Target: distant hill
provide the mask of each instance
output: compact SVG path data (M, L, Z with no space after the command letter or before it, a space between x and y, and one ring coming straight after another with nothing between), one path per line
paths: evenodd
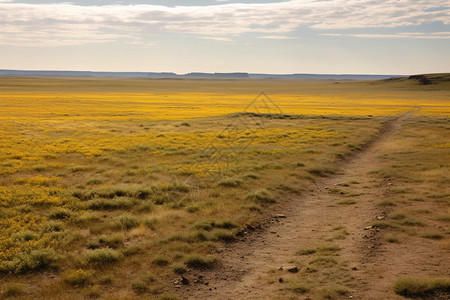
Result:
M399 77L404 77L404 75L377 75L355 74L283 74L279 75L265 74L250 74L250 78L270 78L279 79L306 79L329 80L379 80L388 78Z
M273 74L251 73L240 72L230 73L207 73L195 72L184 74L178 74L170 72L103 72L81 71L49 71L37 70L33 71L29 70L10 70L0 69L0 75L7 76L63 76L96 77L136 77L140 78L144 77L153 78L177 78L181 79L185 78L226 79L243 79L247 78L254 79L302 79L325 80L378 80L391 78L406 77L401 75L377 75L343 74Z
M412 75L408 77L408 80L414 80L421 84L422 85L426 85L442 83L450 83L450 73L439 73L435 74L430 74Z

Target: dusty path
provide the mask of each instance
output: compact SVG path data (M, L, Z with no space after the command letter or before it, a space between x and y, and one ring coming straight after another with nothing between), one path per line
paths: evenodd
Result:
M374 228L366 228L370 223L377 219L383 219L388 212L385 208L375 205L375 203L389 196L389 190L394 183L389 180L377 179L368 175L368 165L373 169L377 166L380 147L398 131L404 119L409 117L407 113L390 122L376 140L364 150L341 164L341 170L339 174L319 181L308 191L289 203L282 211L286 218L273 218L258 232L242 238L246 242L237 242L223 248L221 252L223 264L220 268L211 271L188 274L192 284L180 288L180 294L186 299L273 299L282 284L277 282L270 284L264 278L269 270L292 264L293 260L299 259L296 250L314 247L328 240L340 247L339 260L348 262L348 270L352 283L351 293L343 298L366 299L392 299L401 298L392 293L392 277L396 276L395 272L407 272L409 267L406 263L405 268L388 273L384 268L396 259L379 255L385 251L379 232ZM354 200L354 204L342 205L337 202ZM306 297L299 295L300 300Z

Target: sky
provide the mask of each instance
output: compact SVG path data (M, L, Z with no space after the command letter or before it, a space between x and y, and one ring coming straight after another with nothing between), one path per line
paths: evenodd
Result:
M40 70L121 71L157 72L174 72L180 74L191 72L239 72L280 74L299 73L340 74L384 74L401 75L427 73L450 72L450 3L446 0L217 0L84 0L80 1L26 0L0 0L0 69Z

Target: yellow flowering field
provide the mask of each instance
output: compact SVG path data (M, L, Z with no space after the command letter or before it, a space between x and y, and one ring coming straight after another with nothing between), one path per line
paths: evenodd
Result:
M4 283L21 282L33 287L30 298L73 299L94 294L93 289L101 290L101 295L114 295L118 290L123 297L133 298L141 292L129 282L146 281L147 291L156 296L171 291L162 279L195 267L193 257L200 259L205 267L216 262L218 258L211 255L219 243L228 243L243 226L257 222L267 209L297 195L316 179L336 172L335 165L339 160L366 145L393 116L412 111L418 115L445 117L450 115L449 95L447 90L412 91L394 86L384 89L370 83L347 83L291 81L179 81L120 79L67 79L6 77L0 79L0 271ZM52 274L52 280L43 280L38 274L44 270ZM447 142L435 147L449 147Z

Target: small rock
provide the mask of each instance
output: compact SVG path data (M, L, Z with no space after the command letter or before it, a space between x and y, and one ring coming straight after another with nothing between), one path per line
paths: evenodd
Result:
M383 220L386 218L383 216L377 216L376 219L379 220Z
M350 269L354 271L358 270L357 267L353 267Z
M182 277L180 281L181 284L186 285L190 284L190 282L187 278L183 277Z
M293 273L297 273L299 270L297 266L282 266L284 267L279 267L278 270L287 270L289 272Z
M368 226L363 228L365 229L363 230L369 230L373 228L373 226Z

